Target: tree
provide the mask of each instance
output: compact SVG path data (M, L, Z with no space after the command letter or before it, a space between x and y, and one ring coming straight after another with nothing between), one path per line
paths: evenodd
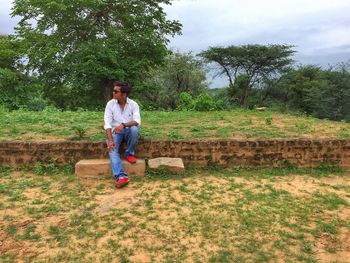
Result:
M350 122L350 66L349 62L347 63L339 63L336 67L328 69L324 74L326 79L328 83L321 91L317 104L316 111L317 117L326 118L334 120L346 120Z
M69 94L83 106L90 105L99 105L104 100L108 100L111 96L112 83L114 79L127 80L135 84L149 67L160 63L167 53L166 45L168 41L167 36L172 36L180 32L181 26L180 22L167 20L161 4L170 4L170 0L147 0L143 1L127 0L120 1L114 0L92 0L82 1L60 0L15 0L12 15L21 17L16 33L17 40L24 40L29 69L38 73L40 78L45 84L44 95L52 100L60 100L62 95Z
M186 92L194 97L207 90L209 85L206 82L206 74L201 61L197 59L190 53L185 53L175 52L168 55L163 64L152 69L149 74L148 78L146 81L148 86L155 92L147 99L151 101L153 100L158 107L169 109L176 109L179 103L179 97L182 92Z
M35 76L29 76L25 71L21 62L21 59L23 55L23 50L21 42L14 40L12 36L8 35L0 35L0 94L1 92L0 103L1 104L10 109L17 109L20 107L24 107L35 100L39 101L41 87L38 84Z
M319 118L326 118L334 120L350 120L350 66L346 63L342 63L334 67L325 70L318 66L312 65L306 65L293 69L278 79L269 82L266 90L266 98L282 102L285 107L304 112Z
M11 70L17 70L18 66L18 61L21 57L19 43L17 43L12 40L12 36L8 35L0 35L0 68L7 68Z
M271 77L284 71L293 61L290 57L295 51L292 50L292 46L284 45L251 45L233 46L234 45L226 47L211 47L207 50L198 54L209 62L217 64L218 75L226 75L229 81L230 96L233 97L239 94L238 99L240 104L246 107L250 90L255 86L259 85L263 79Z
M270 86L265 89L268 96L276 98L282 102L286 107L302 111L306 113L311 114L315 112L322 89L328 84L324 77L324 72L320 67L312 65L303 65L289 71L278 79L269 83Z

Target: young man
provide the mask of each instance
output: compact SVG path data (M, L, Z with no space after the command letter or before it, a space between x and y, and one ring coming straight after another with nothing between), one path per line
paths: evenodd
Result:
M135 163L137 160L135 154L135 149L138 139L139 134L138 127L141 123L140 113L138 104L134 101L128 98L128 96L132 89L128 82L114 81L113 98L106 105L104 117L104 128L108 139L106 140L113 173L115 177L116 181L115 185L117 188L121 188L129 183L129 179L123 168L122 161L120 157L119 150L122 141L126 140L127 146L125 153L126 160L131 163Z

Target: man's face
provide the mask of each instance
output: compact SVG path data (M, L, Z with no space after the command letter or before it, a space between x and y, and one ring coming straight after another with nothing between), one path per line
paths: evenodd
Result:
M113 98L116 99L120 99L124 96L123 95L121 91L121 87L117 86L115 86L113 90Z

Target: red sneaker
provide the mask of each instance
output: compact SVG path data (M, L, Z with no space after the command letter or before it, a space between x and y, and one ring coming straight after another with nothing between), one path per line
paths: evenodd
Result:
M121 188L125 186L129 183L129 179L126 177L125 177L118 179L115 183L115 187L117 188Z
M126 157L126 160L130 163L136 163L137 159L134 155L130 155Z

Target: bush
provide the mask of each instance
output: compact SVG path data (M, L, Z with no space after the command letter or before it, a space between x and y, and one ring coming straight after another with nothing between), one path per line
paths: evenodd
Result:
M26 104L26 108L30 111L42 111L46 108L47 104L47 102L43 99L39 97L31 100L27 103Z
M49 105L47 106L43 109L44 112L49 113L56 113L62 111L54 106L50 105Z
M215 110L215 104L212 98L209 94L205 93L202 93L195 99L194 104L194 109L197 111L206 111Z
M43 100L41 95L42 87L38 80L35 76L30 76L8 69L4 68L0 68L0 104L11 110L16 110L20 108L24 108L30 110L39 111L46 107L46 102Z
M79 124L78 124L71 126L72 131L74 132L76 137L75 137L71 139L76 139L80 140L84 138L86 136L87 132L87 126Z
M179 110L184 110L188 111L193 110L194 106L194 101L192 97L189 93L185 92L181 92L179 98L179 104L177 108Z

